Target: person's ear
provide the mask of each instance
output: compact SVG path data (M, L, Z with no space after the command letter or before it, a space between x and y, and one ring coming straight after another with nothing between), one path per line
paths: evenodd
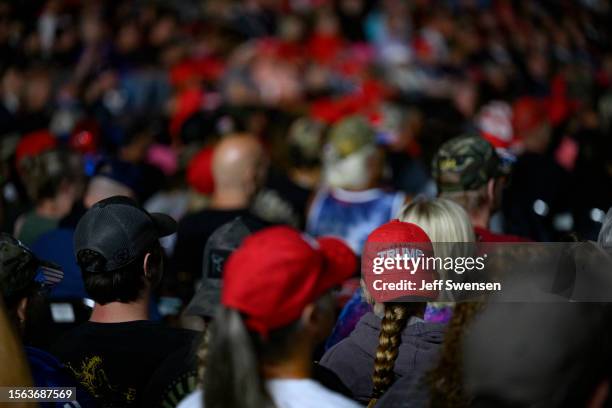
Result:
M29 298L25 297L19 301L17 308L17 316L19 320L19 321L22 325L25 322L26 318L26 312L28 303L28 299Z
M496 199L496 184L497 182L495 178L491 178L487 183L487 201L490 203L495 203Z
M301 317L302 326L308 330L316 328L318 318L317 316L318 312L317 312L315 304L310 303L306 306L303 311Z
M334 321L333 315L315 304L314 302L305 307L302 313L301 320L302 326L306 332L310 334L312 338L314 338L317 343L325 340L329 335L333 327Z
M149 252L145 256L143 262L143 267L145 278L154 286L158 283L161 277L161 260L155 255Z

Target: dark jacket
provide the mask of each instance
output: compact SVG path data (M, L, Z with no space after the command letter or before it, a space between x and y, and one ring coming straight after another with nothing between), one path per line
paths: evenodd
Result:
M402 377L395 382L376 403L375 408L430 408L430 390L423 374L417 377L409 376Z
M355 400L366 404L370 399L373 386L371 378L373 371L376 348L377 350L381 319L371 312L362 317L351 335L327 351L319 363L335 372L338 376L351 391ZM402 334L402 340L394 369L397 378L408 375L416 376L430 368L435 361L443 338L445 325L437 323L417 322L407 326Z

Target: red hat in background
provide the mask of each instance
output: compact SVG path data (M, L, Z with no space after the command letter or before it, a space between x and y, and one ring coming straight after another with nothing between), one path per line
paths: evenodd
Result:
M88 119L80 122L76 125L72 132L68 142L70 147L78 152L86 154L89 153L95 153L97 149L100 132L100 125L94 120Z
M16 163L18 167L23 159L27 157L34 157L45 151L53 149L57 146L57 139L46 129L44 130L34 131L23 136L17 145L15 153Z
M211 194L214 190L214 180L212 172L212 163L214 148L211 146L204 148L193 157L189 163L187 169L186 176L188 184L197 191L203 194Z
M379 227L370 233L366 241L362 256L362 276L366 284L366 288L377 302L385 302L403 300L434 300L438 298L438 291L432 290L421 290L422 281L431 282L438 278L436 271L420 268L413 272L405 269L386 268L380 273L374 272L374 259L379 257L386 258L394 258L398 255L402 257L406 255L410 258L417 256L429 257L434 255L432 242L424 230L415 224L400 221L395 219ZM391 284L397 284L407 280L413 281L416 289L388 290L377 290L376 287L382 287L382 283Z
M272 330L283 327L299 319L305 307L334 287L341 284L353 275L357 266L357 260L351 249L339 239L323 237L315 240L288 226L276 226L262 230L245 239L241 246L229 257L224 270L224 282L221 302L224 306L238 310L246 315L245 322L248 328L265 337Z
M544 101L531 97L522 97L515 102L513 106L513 121L512 119L515 134L520 138L524 138L526 132L530 132L549 120L546 103Z

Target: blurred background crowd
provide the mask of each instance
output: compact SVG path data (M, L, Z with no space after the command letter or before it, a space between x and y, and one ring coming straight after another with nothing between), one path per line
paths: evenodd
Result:
M178 232L161 239L166 270L149 309L152 317L175 325L196 291L200 277L215 269L215 257L203 249L215 229L241 216L251 232L272 224L286 224L315 236L340 235L358 255L369 233L398 215L400 209L417 198L443 196L459 203L466 210L479 241L553 241L596 239L612 199L612 5L606 0L250 0L236 1L214 0L149 1L133 0L0 0L0 226L39 256L62 266L64 278L51 295L74 304L67 318L60 309L52 310L52 321L74 323L86 320L90 309L80 301L88 298L73 251L74 229L86 210L101 199L118 195L131 197L148 211L167 213L178 221ZM57 329L39 323L26 338L42 348L54 340ZM356 305L342 317L349 325L333 334L340 339L353 329L364 311ZM359 299L358 283L344 286L343 301Z
M76 166L67 171L74 190L50 218L61 219L82 193L86 177L94 175L102 162L113 162L112 176L131 188L141 203L158 202L160 196L177 193L173 215L179 219L195 201L178 199L190 191L206 195L213 187L200 151L230 132L248 132L260 139L271 164L263 194L254 203L265 218L304 226L307 193L319 186L320 158L328 127L347 115L362 114L376 130L387 154L381 184L410 194L435 194L429 174L432 156L443 141L463 133L480 132L500 147L509 148L518 159L502 208L504 217L496 229L548 242L571 230L592 238L611 200L609 130L611 111L612 58L609 33L610 5L604 1L375 1L352 0L332 1L287 0L146 2L132 1L54 1L0 2L1 85L0 128L2 144L2 230L14 231L17 217L56 193L44 187L51 173L24 160L52 147L66 149ZM305 118L311 125L288 131L297 118Z

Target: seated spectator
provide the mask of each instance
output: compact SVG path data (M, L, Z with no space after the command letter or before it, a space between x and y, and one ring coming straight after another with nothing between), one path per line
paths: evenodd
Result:
M405 202L404 193L384 191L381 187L381 182L384 164L384 153L377 145L376 134L364 117L354 116L342 120L331 128L328 142L323 157L323 180L325 185L316 195L309 210L306 231L314 236L331 235L341 237L346 240L354 251L359 254L369 233L374 229L393 218Z
M350 390L357 401L364 403L381 396L397 376L407 375L414 371L421 371L430 366L437 353L442 340L444 325L423 322L426 303L421 301L409 301L407 302L391 302L375 305L374 312L369 312L364 315L351 335L328 350L321 360L321 364L335 372ZM367 243L375 243L386 248L394 248L399 245L417 242L430 243L430 239L418 225L393 220L376 229L369 235Z
M97 175L90 179L81 202L74 206L70 214L61 220L59 226L41 235L31 246L33 252L40 257L61 265L64 272L64 279L56 286L50 294L50 298L75 299L81 300L87 297L83 283L82 277L74 255L74 228L85 211L99 201L116 195L131 197L135 196L133 192L127 185L103 175Z
M326 126L317 120L307 117L301 117L296 119L282 136L287 139L280 146L285 147L287 162L286 166L271 167L268 174L266 183L255 199L253 210L257 215L269 222L290 225L300 229L304 228L306 211L313 192L318 186L320 182L321 165L320 160Z
M198 290L183 313L182 326L206 332L220 304L223 267L227 259L239 246L243 240L254 232L268 226L255 217L249 216L240 216L215 230L205 246L203 263L204 267ZM199 373L196 369L186 372L185 367L197 367L198 361L198 344L188 344L173 352L158 368L152 376L144 394L143 406L162 408L181 400L195 389Z
M42 311L45 306L44 299L46 292L63 278L63 272L55 265L39 259L27 248L20 242L7 234L3 233L0 236L0 288L2 296L6 301L9 320L16 331L27 345L31 327L43 325L47 314ZM90 395L77 385L67 368L60 363L56 358L47 352L35 347L25 346L25 352L35 386L44 387L77 387L76 403L56 403L55 407L88 407L97 406ZM19 376L19 365L10 368ZM6 381L2 385L10 385ZM27 384L12 384L22 386Z
M206 332L212 321L221 302L221 293L223 285L223 268L228 258L241 244L247 237L269 225L252 216L242 216L220 227L212 234L207 243L204 252L204 267L202 279L199 288L184 312L184 319L195 316L199 317L199 322ZM334 373L314 362L312 369L312 378L331 390L346 395L351 395L349 391ZM190 319L189 324L196 324Z
M496 234L488 229L491 216L499 208L506 169L492 145L487 141L479 136L460 136L448 141L441 146L433 160L432 167L433 176L437 184L439 196L456 202L463 207L468 214L475 230L477 241L486 242L515 242L526 241L526 239L511 235Z
M217 313L212 327L206 355L203 391L194 393L180 404L181 408L204 406L209 407L262 407L266 406L287 407L358 407L355 403L338 394L328 390L311 379L312 356L315 348L329 333L332 321L333 299L330 291L352 275L356 267L354 255L346 245L334 238L321 238L315 241L288 227L279 226L262 230L245 239L241 247L232 254L226 263L221 300L222 306Z
M142 400L144 388L155 370L171 352L196 340L196 332L185 330L168 328L158 323L148 321L148 310L151 294L161 278L163 271L163 259L159 238L175 232L176 222L166 214L148 213L127 197L116 196L100 201L88 210L77 226L75 233L75 254L84 279L86 291L95 304L90 320L69 332L53 346L54 352L71 370L75 378L104 406L136 406Z
M80 158L72 153L60 150L48 150L37 155L24 157L19 164L20 173L29 195L34 204L34 209L20 216L15 223L14 235L28 245L34 243L36 239L46 232L57 227L62 217L66 216L81 193L82 172Z
M220 302L223 283L223 269L228 257L239 247L245 238L269 225L258 218L250 215L240 216L216 229L209 238L204 249L203 266L202 275L197 292L191 300L184 312L185 316L200 316L207 324L215 315Z
M386 408L419 408L442 407L467 407L467 399L464 389L462 378L463 366L463 353L462 348L464 334L468 326L483 308L482 302L462 302L455 306L445 334L440 357L436 365L431 371L412 374L398 379L378 401L375 407Z
M453 250L447 244L454 242L473 242L475 238L468 216L460 206L449 200L443 199L430 200L422 199L417 199L404 207L399 214L400 221L410 222L421 226L431 239L438 252ZM332 335L326 345L328 349L350 334L361 317L372 310L371 305L363 299L363 292L358 290L343 309L336 324ZM425 312L424 320L428 322L447 323L452 312L452 303L429 302ZM440 246L435 243L442 243Z
M254 196L262 184L266 169L264 152L259 142L253 136L245 134L236 134L225 137L215 148L212 161L214 184L214 188L209 207L195 213L187 215L181 220L178 227L176 244L173 256L175 266L179 275L179 281L184 281L190 287L188 291L189 298L193 293L193 284L197 276L201 274L204 247L210 236L217 228L239 216L249 214L249 207Z

